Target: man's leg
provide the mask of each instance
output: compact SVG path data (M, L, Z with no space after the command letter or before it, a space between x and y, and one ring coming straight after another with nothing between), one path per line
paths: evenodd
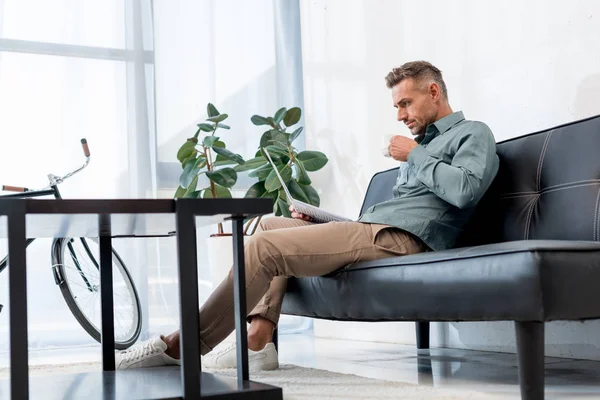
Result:
M291 228L259 232L252 236L245 247L247 302L248 307L255 307L268 290L273 278L281 276L307 277L324 275L334 271L350 263L425 251L426 247L419 239L403 231L383 225L367 224L355 222L334 222L325 224L316 224ZM219 285L200 310L201 338L201 355L209 352L234 330L233 275L231 271L226 279ZM173 355L178 353L178 334L174 333L176 338L173 344ZM170 351L171 346L167 340Z
M273 332L279 321L281 307L287 286L287 277L277 276L271 282L268 290L261 300L248 315L247 321L251 324L248 330L248 348L254 351L258 351L264 348L268 342L272 342ZM266 218L261 219L257 232L311 225L314 223L296 219L277 217Z
M335 222L324 224L316 224L291 228L259 232L252 236L245 247L246 271L246 301L249 308L254 308L268 290L273 278L292 276L296 277L319 276L332 272L350 263L425 251L426 247L419 239L403 231L383 225L367 224L355 222ZM200 311L200 346L202 355L207 353L231 333L234 327L233 275L231 271L227 277L217 288L206 301ZM162 353L169 357L169 363L174 358L179 358L179 333L175 333L164 338L165 348Z

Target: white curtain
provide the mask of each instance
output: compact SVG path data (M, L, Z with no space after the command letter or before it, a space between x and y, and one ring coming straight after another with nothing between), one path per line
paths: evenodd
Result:
M303 106L302 68L300 34L300 13L298 0L203 0L154 0L156 89L157 171L159 195L171 195L177 187L181 167L176 158L177 149L196 132L196 124L206 118L206 104L213 102L220 112L229 114L227 124L231 126L231 131L220 131L220 136L229 149L250 159L257 150L259 139L265 128L253 126L249 119L253 114L272 115L281 107ZM177 320L172 317L177 315L178 305L174 285L163 284L156 288L157 297L154 304L160 304L163 315L160 321L170 326L156 326L159 331L172 327ZM211 289L208 269L201 266L206 263L206 237L217 230L214 226L199 229L198 258L201 265L199 276L203 283L200 301L204 301ZM162 277L175 276L174 253L166 246L157 258L161 260L156 273ZM312 328L311 320L283 315L280 326L282 332ZM253 183L245 174L240 174L233 193L240 198ZM304 147L304 137L298 140L300 149ZM151 318L159 312L151 310ZM151 331L156 327L150 320Z
M180 144L194 133L195 124L204 117L206 102L212 102L223 112L229 113L231 129L223 138L231 149L248 157L254 153L262 130L250 124L251 114L272 114L281 106L302 106L302 92L298 5L296 1L266 0L261 1L129 0L0 0L0 183L39 188L46 186L48 173L62 174L84 163L78 139L86 137L90 145L92 159L88 169L60 186L64 198L96 198L171 197L178 181L179 167L175 155ZM121 255L133 276L142 301L144 320L142 338L174 329L178 326L175 243L173 239L114 240L114 246ZM72 346L92 346L96 344L80 327L68 310L52 277L49 253L50 239L35 241L28 250L28 296L30 349ZM8 357L8 275L6 270L0 277L0 303L6 306L0 316L0 366ZM290 317L282 321L283 329L305 329L311 324ZM203 264L204 244L203 235L212 232L211 227L199 232L199 262ZM237 194L241 195L251 183L247 178L240 181ZM6 244L5 240L0 247L0 257L6 253ZM201 279L207 278L201 267Z

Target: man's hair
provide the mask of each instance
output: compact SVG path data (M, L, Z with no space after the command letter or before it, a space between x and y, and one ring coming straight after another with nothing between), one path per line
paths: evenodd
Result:
M387 87L391 88L407 78L412 78L417 83L425 84L425 81L434 81L440 87L442 95L447 101L448 98L447 89L440 70L427 61L413 61L404 64L397 68L393 68L391 72L385 78Z

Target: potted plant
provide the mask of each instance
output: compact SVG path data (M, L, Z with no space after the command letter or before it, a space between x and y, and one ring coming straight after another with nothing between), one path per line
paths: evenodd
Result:
M307 172L317 171L327 164L328 158L324 153L317 151L299 151L293 144L302 132L303 127L292 128L299 122L301 115L301 110L298 106L289 109L283 108L279 109L272 118L255 115L250 119L255 126L267 126L268 130L263 133L260 140L259 148L254 157L242 164L236 165L233 169L237 172L249 171L249 176L259 180L246 191L245 197L271 197L274 202L273 212L277 216L291 217L288 200L272 166L266 158L262 150L267 149L276 167L279 171L291 194L297 199L315 206L319 206L320 200L318 193L311 185L311 180Z
M181 164L182 170L179 180L179 186L175 193L175 198L232 198L231 189L237 181L237 171L229 165L242 166L245 162L243 157L228 150L225 144L216 133L219 128L229 130L229 126L222 122L228 118L228 114L221 114L210 102L207 106L207 113L208 117L205 122L197 124L198 129L193 137L187 139L178 151L177 158ZM208 178L208 186L198 189L198 182L203 174ZM224 235L222 223L218 223L218 236ZM201 132L205 134L200 137Z
M179 180L179 186L175 193L174 198L232 198L231 188L237 183L237 173L232 165L240 166L245 164L243 157L228 150L225 144L217 134L219 129L230 130L229 126L222 122L228 118L228 114L221 114L212 103L208 103L207 108L208 117L204 122L197 124L197 130L193 137L187 139L177 152L177 158L181 164L182 170ZM223 224L219 222L217 234L211 234L207 241L207 254L210 273L210 282L202 281L201 284L214 288L224 278L232 264L232 244L231 233L224 233ZM200 182L206 182L199 187ZM206 180L202 175L206 175Z

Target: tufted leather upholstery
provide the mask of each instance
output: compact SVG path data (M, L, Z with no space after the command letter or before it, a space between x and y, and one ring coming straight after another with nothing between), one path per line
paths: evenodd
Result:
M600 115L499 143L497 149L501 164L498 176L480 204L455 249L380 260L349 265L328 276L296 279L290 279L282 313L341 320L430 320L434 321L491 320L542 321L557 319L600 318L600 242L600 156ZM369 186L362 209L389 198L397 173L396 168L375 174Z

